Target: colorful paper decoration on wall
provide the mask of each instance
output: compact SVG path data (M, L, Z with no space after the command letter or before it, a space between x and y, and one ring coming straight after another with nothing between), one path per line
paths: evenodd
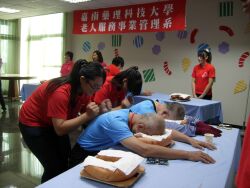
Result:
M98 46L97 47L99 51L103 50L105 47L106 46L104 42L99 42Z
M117 57L119 56L119 52L118 49L114 49L114 56Z
M89 41L85 41L82 46L83 51L85 52L89 52L91 48L91 43Z
M165 38L165 33L163 32L158 32L155 34L156 40L161 41Z
M166 60L163 64L163 66L164 70L167 75L171 75L172 73L173 72L169 69L168 64L168 63Z
M220 2L219 7L220 5L219 11L220 11L219 15L221 16L219 17L233 16L233 1L222 1L224 2Z
M161 51L161 47L158 45L154 45L152 48L152 52L154 55L158 55Z
M190 43L193 43L191 44L195 43L195 39L197 32L198 34L198 29L196 28L197 29L193 29L190 36Z
M122 35L112 35L112 47L120 47L122 42Z
M183 58L182 63L182 68L185 73L189 68L191 64L191 62L189 58Z
M227 26L221 25L220 27L219 25L219 30L226 32L231 38L234 34L233 30L229 27Z
M228 52L229 52L229 44L228 43L223 41L223 42L220 43L218 47L220 53L225 54Z
M133 45L137 48L141 48L143 46L144 40L142 36L137 35L134 39L133 41Z
M143 70L144 83L145 82L150 82L155 81L155 79L154 70L152 69L146 69L148 70Z
M237 82L234 88L234 94L235 94L245 91L247 89L247 85L245 81L243 80L241 80Z
M197 52L202 51L206 49L207 49L211 50L209 44L205 43L200 43L202 44L198 45L197 50Z
M188 32L186 31L179 31L177 35L177 36L180 40L185 39L187 38Z
M244 63L250 54L249 52L245 52L240 56L238 65L239 67L243 67L244 65Z

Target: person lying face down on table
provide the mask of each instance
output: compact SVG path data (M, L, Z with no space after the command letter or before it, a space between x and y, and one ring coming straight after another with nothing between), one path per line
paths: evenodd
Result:
M150 142L150 139L146 142L141 141L140 139L134 136L134 133L143 133L149 135L163 135L165 132L165 123L163 118L156 114L146 114L142 115L131 113L129 109L123 109L119 110L108 112L97 117L97 118L90 122L89 126L82 132L71 152L70 165L72 167L83 161L89 155L95 156L100 151L109 148L118 144L122 144L126 148L144 157L155 157L169 159L181 159L195 161L200 161L208 164L215 163L215 160L207 154L201 151L190 151L178 150L162 146L164 143L154 142ZM211 144L195 140L173 130L172 132L172 136L174 140L187 143L193 146L201 149L205 147L212 150L216 148ZM169 142L165 144L169 145Z
M217 137L221 136L222 131L213 127L208 124L204 123L204 122L190 116L185 116L185 109L183 105L179 103L174 102L169 104L163 104L156 101L149 100L145 100L130 107L130 110L135 113L141 114L150 113L156 113L160 115L165 119L166 123L166 128L173 129L178 131L188 136L203 135L206 133L210 133Z

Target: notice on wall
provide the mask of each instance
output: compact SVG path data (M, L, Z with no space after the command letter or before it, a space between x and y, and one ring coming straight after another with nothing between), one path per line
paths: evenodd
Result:
M74 11L73 24L73 34L101 34L114 33L147 32L159 32L179 30L185 30L186 26L186 16L185 14L186 0L170 0L164 1L151 3L147 4L141 4L126 6L115 7L99 9L85 10L78 10Z

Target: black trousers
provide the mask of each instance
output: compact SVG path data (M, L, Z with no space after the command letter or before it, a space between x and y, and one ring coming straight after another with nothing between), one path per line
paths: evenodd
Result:
M3 110L6 110L5 102L4 101L2 89L2 84L0 79L0 103Z
M68 169L68 161L70 153L70 141L68 135L62 136L58 136L55 132L53 127L46 128L40 127L33 127L25 125L19 122L19 126L24 140L27 145L32 152L38 159L42 165L44 169L44 173L43 173L41 181L42 183L60 174Z
M85 158L90 155L90 156L94 156L100 151L88 151L83 149L85 148L81 148L79 144L77 142L74 147L72 149L71 154L69 160L69 167L71 168L79 164L84 161Z
M202 99L211 100L212 100L212 95L207 95L202 98ZM198 97L202 94L196 94L197 98Z

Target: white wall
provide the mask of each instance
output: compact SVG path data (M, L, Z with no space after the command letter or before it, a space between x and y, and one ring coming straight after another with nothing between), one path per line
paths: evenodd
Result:
M213 58L212 63L216 69L216 81L213 87L213 100L218 100L222 102L223 113L224 117L224 122L238 125L242 125L244 121L245 111L250 79L250 55L246 60L242 68L238 68L238 62L242 53L247 51L250 52L250 28L246 31L246 27L250 20L241 10L240 1L234 0L233 16L225 17L219 17L219 1L215 0L210 1L204 0L187 0L187 6L186 10L188 35L186 39L181 40L177 37L178 31L169 32L165 32L165 38L161 41L157 41L155 37L156 33L134 33L122 34L122 45L118 47L120 54L126 60L125 68L134 65L138 65L141 72L146 69L153 68L155 73L156 81L152 82L144 83L143 88L149 90L162 92L166 93L179 92L191 94L191 77L192 69L197 62L197 48L199 44L204 43L209 44L212 50ZM106 46L102 51L105 62L110 63L114 55L113 51L116 47L111 46L112 36L108 34L102 35L71 35L73 21L71 13L67 18L68 23L67 30L67 46L66 50L72 50L75 54L75 60L81 58L90 59L92 53L97 47L100 42L104 42ZM239 80L243 80L249 85L245 91L235 94L233 93L235 85ZM133 40L136 35L141 35L144 39L144 45L140 48L133 47ZM230 44L229 52L225 54L219 53L218 48L219 44L224 41ZM220 25L225 25L229 27L235 32L231 38L226 32L218 30ZM191 62L189 69L185 73L182 68L182 62L183 58L189 58ZM83 52L82 47L83 41L89 41L92 47L89 52ZM167 76L163 69L163 61L169 62L169 68L173 73ZM191 31L196 28L199 30L195 38L196 40L193 45L190 41L190 37ZM151 50L153 45L160 45L162 51L158 55L154 55ZM249 115L250 107L250 100L246 111Z

